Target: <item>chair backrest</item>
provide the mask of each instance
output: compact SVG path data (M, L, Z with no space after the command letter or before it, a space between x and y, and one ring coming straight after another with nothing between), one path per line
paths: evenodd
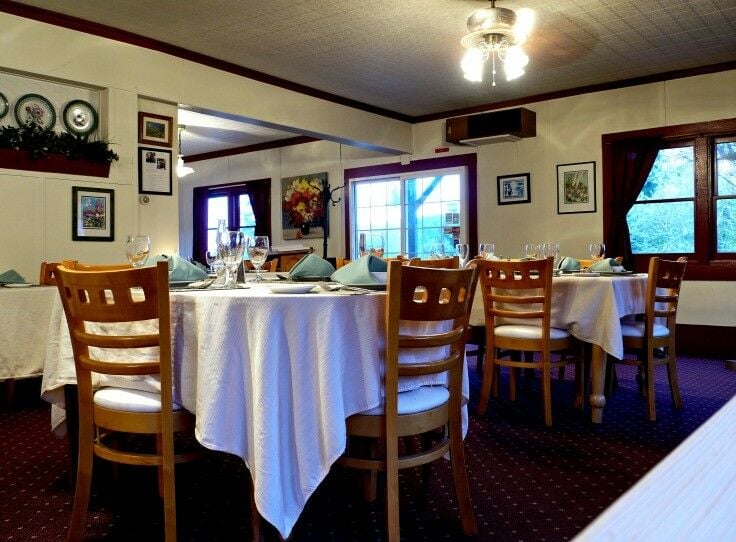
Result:
M468 321L476 284L476 269L448 270L406 266L397 260L389 262L385 324L387 341L386 358L386 413L395 412L399 376L428 374L451 371L450 392L460 394L465 343L469 327ZM399 351L407 349L446 347L446 354L439 359L417 364L399 364ZM443 326L448 329L428 331L411 331L410 323Z
M494 334L490 332L499 324L498 319L503 319L504 323L536 325L536 321L541 321L542 336L537 345L539 351L543 351L549 343L551 316L551 300L552 280L554 261L553 257L538 260L517 260L513 261L474 259L470 265L477 267L483 297L486 328L489 332L486 339L491 343L486 345L489 352L495 347Z
M336 266L335 264L336 269L338 269L350 263L351 263L351 259L342 257L337 257L336 260Z
M107 271L131 269L133 268L131 264L127 263L113 264L87 264L79 262L76 260L63 260L62 263L66 269L89 272L87 271Z
M659 317L666 319L668 329L674 331L680 289L687 264L687 257L681 257L677 261L663 260L657 257L651 257L649 263L646 299L645 326L647 337L652 338L655 319Z
M63 265L57 266L56 281L66 316L74 355L80 398L84 395L91 399L91 380L90 371L107 374L130 375L160 374L162 405L171 404L171 341L168 278L168 263L164 261L153 267L106 271L81 271L68 269ZM157 331L144 334L130 334L129 326L116 327L109 324L142 322L158 319ZM157 357L143 361L133 360L126 353L141 353L140 349L158 347ZM111 352L117 359L100 359L98 348L103 348L109 356Z
M445 269L459 269L459 256L451 256L453 257L429 259L413 258L409 260L409 266L415 266L428 268Z
M266 272L274 272L278 269L279 258L274 258L266 261L261 267L261 271ZM255 270L255 267L250 260L244 260L246 267L250 270Z
M45 261L41 263L40 270L39 284L49 286L56 286L56 280L55 273L58 266L61 265L59 262L45 262Z

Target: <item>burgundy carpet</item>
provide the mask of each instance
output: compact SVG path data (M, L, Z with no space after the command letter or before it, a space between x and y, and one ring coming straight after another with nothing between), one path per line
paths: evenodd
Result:
M657 422L647 422L645 400L637 395L632 368L619 367L620 388L608 401L602 426L591 425L588 410L583 414L573 408L572 367L564 382L553 381L554 428L548 429L543 426L537 379L521 380L517 402L509 402L505 394L491 402L488 416L471 416L469 437L466 442L471 491L480 533L475 541L535 540L568 541L736 393L736 373L725 370L719 360L679 358L683 411L672 410L664 369L659 369L657 385ZM49 433L49 406L37 399L39 382L31 380L16 383L16 404L0 406L0 541L64 541L72 504L66 478L66 444ZM247 475L240 459L209 451L204 461L176 468L179 541L221 541L250 540ZM120 467L115 474L103 461L96 472L86 534L88 540L125 541L162 540L162 510L153 469ZM291 537L291 541L383 541L383 503L364 504L352 473L336 467L310 500ZM401 537L408 542L462 539L448 463L439 460L434 466L426 495L418 471L402 472ZM477 396L478 381L471 369L473 397ZM277 540L274 531L266 529L267 540Z

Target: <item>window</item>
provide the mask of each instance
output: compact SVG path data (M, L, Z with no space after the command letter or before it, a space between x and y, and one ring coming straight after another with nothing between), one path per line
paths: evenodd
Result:
M688 280L733 280L736 270L736 118L718 121L604 135L604 236L617 242L617 250L625 246L617 236L617 231L625 231L618 217L625 213L625 225L630 233L628 238L636 270L645 271L649 258L654 255L672 258L684 255L689 259L687 276Z
M426 258L440 246L445 254L454 254L454 245L461 241L462 221L461 201L462 177L461 172L437 172L437 173L384 178L354 180L352 185L355 222L351 230L353 241L353 258L357 257L358 238L360 234L381 234L384 239L385 256L390 257L402 254L414 257Z
M270 235L270 179L226 185L199 187L194 189L193 195L194 203L194 218L193 223L194 235L193 246L195 259L201 262L205 261L204 252L215 250L215 234L219 220L224 219L230 231L240 230L247 236L262 235Z
M422 160L406 165L394 164L346 170L345 175L348 191L347 244L346 253L353 258L358 256L358 239L361 234L381 234L384 239L384 255L389 258L401 254L411 257L426 258L441 245L446 254L454 254L454 245L461 241L475 246L477 242L475 199L476 190L475 154L438 159Z

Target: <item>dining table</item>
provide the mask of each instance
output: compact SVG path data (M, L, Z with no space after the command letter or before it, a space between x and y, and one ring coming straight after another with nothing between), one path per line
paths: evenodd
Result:
M195 438L206 448L233 454L243 459L252 477L255 504L261 516L287 538L307 501L346 447L346 417L378 406L382 401L385 292L369 290L331 290L315 285L298 293L279 280L260 283L250 282L232 289L172 289L170 295L174 381L174 401L196 415ZM62 428L65 403L64 385L75 384L74 363L63 311L59 298L53 303L41 395L52 404L52 426ZM445 383L443 374L402 380L399 390L408 390L420 385ZM130 379L125 382L96 381L97 385L117 385L156 390L157 381ZM434 354L428 351L401 357L401 363L422 362ZM463 382L463 396L469 397L467 367ZM144 333L152 323L141 323L138 332ZM467 412L465 408L462 424L467 431Z
M624 353L623 339L621 328L621 317L645 313L647 273L590 273L580 272L554 276L552 282L551 327L568 330L574 337L590 345L591 379L591 393L589 399L592 423L601 423L606 402L604 390L608 354L622 360ZM485 326L485 320L481 289L478 287L476 293L469 323L474 326Z
M0 313L2 320L0 327L0 380L29 378L41 375L43 371L50 320L54 297L58 295L56 288L47 286L27 285L15 285L7 285L0 287Z

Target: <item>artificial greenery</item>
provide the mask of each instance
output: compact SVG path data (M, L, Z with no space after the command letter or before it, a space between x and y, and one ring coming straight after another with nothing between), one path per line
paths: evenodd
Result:
M55 132L51 130L44 130L37 122L30 122L19 127L11 126L0 126L0 148L23 150L29 151L32 159L36 160L50 154L60 154L70 159L83 159L95 163L108 164L119 159L118 155L109 149L109 142L102 140L89 140L87 136L76 135L65 132Z

